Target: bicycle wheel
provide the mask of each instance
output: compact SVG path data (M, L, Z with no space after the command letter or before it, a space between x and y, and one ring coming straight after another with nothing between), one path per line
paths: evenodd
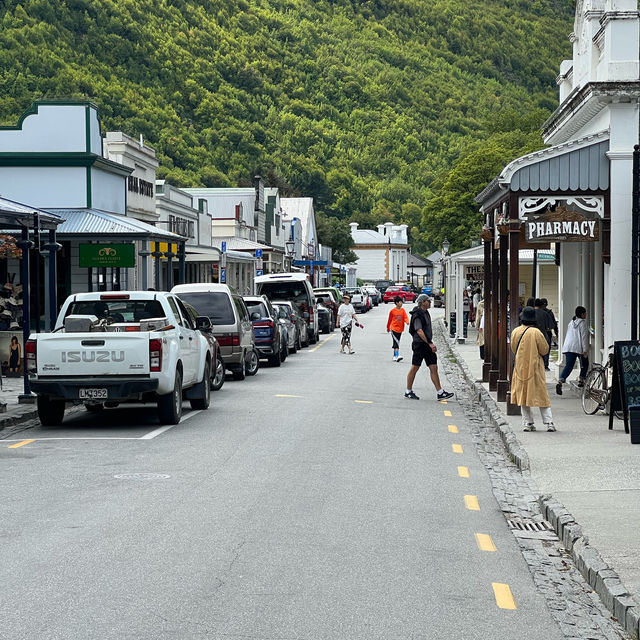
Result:
M582 405L584 412L588 415L593 415L606 404L606 400L607 392L605 386L605 372L601 369L592 369L587 376L584 386L582 396Z

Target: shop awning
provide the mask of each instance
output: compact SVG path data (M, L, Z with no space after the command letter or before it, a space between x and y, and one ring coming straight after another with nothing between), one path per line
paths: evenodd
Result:
M130 217L109 213L94 209L49 209L48 212L64 218L64 222L58 226L57 237L72 236L79 237L90 236L95 239L102 240L109 238L115 238L123 240L128 239L133 240L138 239L159 240L167 242L183 242L186 238Z
M38 218L39 229L56 229L65 219L58 215L34 208L24 204L0 197L0 225L14 227L27 225L33 227L36 214Z
M188 246L188 244L185 249L186 255L186 262L192 263L213 262L219 262L220 252L214 248ZM255 257L247 253L231 250L226 250L227 260L237 262L245 262L250 263L255 261Z
M264 251L271 251L278 250L271 246L263 244L243 238L234 237L232 238L212 238L212 245L221 248L223 241L226 242L227 248L227 254L230 250L241 251L255 251L256 249L260 249Z
M582 138L551 147L520 157L506 165L499 176L494 179L475 199L484 211L488 210L505 197L509 191L523 194L554 194L584 192L606 192L609 187L609 160L606 155L609 149L609 131L602 131Z

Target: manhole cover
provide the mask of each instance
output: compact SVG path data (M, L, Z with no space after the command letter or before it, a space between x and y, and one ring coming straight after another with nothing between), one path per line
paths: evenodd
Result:
M167 479L171 476L167 474L156 473L125 473L114 475L114 478L119 479L146 480L150 480Z

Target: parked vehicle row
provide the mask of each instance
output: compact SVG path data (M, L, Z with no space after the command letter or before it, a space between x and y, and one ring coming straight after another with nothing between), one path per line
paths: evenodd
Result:
M25 360L32 388L37 396L38 415L43 425L54 426L62 423L67 403L83 404L89 412L96 412L128 402L154 403L162 424L176 424L181 420L183 399L188 399L193 409L208 409L211 394L223 386L227 369L237 381L258 373L261 359L278 368L289 355L317 341L319 331L334 331L337 308L332 294L316 296L305 274L277 274L259 279L258 295L242 297L224 284L206 283L175 286L171 292L137 291L87 293L70 296L63 305L53 332L34 334L25 347Z

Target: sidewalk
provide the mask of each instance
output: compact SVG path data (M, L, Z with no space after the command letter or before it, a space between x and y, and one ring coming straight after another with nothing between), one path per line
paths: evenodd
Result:
M479 400L488 410L514 460L525 474L530 474L541 494L540 502L545 516L555 527L560 538L573 556L579 569L613 614L628 631L637 633L640 610L624 612L627 607L637 607L640 602L640 554L638 548L640 529L640 446L632 445L621 420L614 420L614 430L608 431L608 415L587 416L583 411L577 388L564 384L562 397L555 393L556 373L547 371L547 384L557 433L543 431L539 413L536 408L536 425L541 431L523 432L520 416L506 416L506 403L496 403L496 393L488 393L488 383L482 383L482 365L476 340L476 330L470 327L466 344L456 344L452 338L448 341L464 375L477 391ZM444 323L439 319L436 326L448 337ZM570 379L578 377L577 368ZM622 585L614 579L617 572ZM635 599L635 603L626 595L625 591Z
M19 395L23 394L24 388L23 378L9 378L2 376L1 380L2 384L2 389L0 389L0 403L6 403L6 411L0 412L0 439L8 438L16 429L11 427L16 427L26 421L37 417L36 404L19 404L18 399Z

